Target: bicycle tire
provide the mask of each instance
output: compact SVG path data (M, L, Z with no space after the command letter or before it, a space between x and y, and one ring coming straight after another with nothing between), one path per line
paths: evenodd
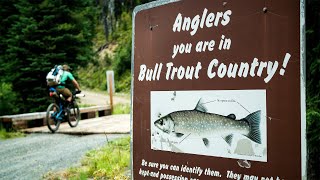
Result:
M74 103L72 103L70 108L68 108L67 115L67 120L70 127L76 127L78 124L81 117L80 114L80 110L78 105L75 101Z
M52 133L53 133L58 130L60 125L61 121L57 120L54 120L56 119L52 117L52 116L54 112L59 112L60 110L59 106L55 103L51 103L48 107L46 113L46 120L47 126ZM55 107L55 111L54 109Z

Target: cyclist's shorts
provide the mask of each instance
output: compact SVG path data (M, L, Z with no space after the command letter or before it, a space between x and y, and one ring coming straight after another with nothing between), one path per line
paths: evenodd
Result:
M56 88L56 90L66 98L73 96L72 95L71 91L67 88Z

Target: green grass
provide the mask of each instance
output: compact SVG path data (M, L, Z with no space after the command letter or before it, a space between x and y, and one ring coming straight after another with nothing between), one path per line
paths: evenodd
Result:
M130 156L130 137L126 137L113 141L109 142L109 143L100 149L89 151L81 161L81 166L75 167L70 168L65 171L54 173L50 172L44 176L44 179L78 179L109 179L124 180L128 180L131 178L125 175L129 170Z
M6 131L5 129L0 127L0 139L5 140L3 139L8 139L21 137L25 137L25 134L20 132L11 131L11 132Z
M111 114L130 114L131 108L130 104L118 104L114 105L113 109L113 113Z
M79 108L82 108L91 107L95 105L85 104L79 104L81 103L78 104Z
M130 92L117 92L113 95L116 96L126 98L130 100L131 96Z

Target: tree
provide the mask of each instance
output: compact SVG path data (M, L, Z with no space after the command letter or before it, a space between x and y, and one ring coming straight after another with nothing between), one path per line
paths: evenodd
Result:
M6 5L8 9L1 13L1 17L7 22L6 27L1 27L1 52L0 57L2 65L0 75L8 82L12 82L12 89L16 92L19 101L16 105L21 113L26 112L31 112L45 109L47 105L47 90L45 78L47 72L56 64L62 64L66 63L73 67L82 65L93 58L92 41L94 36L95 18L96 12L94 6L94 2L90 0L70 0L66 1L60 0L53 1L49 0L20 0L16 1L2 1L1 4ZM5 11L9 11L7 17Z
M306 3L306 53L307 60L306 64L307 82L307 129L308 151L308 179L320 179L320 159L319 155L320 151L320 93L320 57L320 23L319 25L320 17L319 11L320 9L320 2L317 0L307 0Z

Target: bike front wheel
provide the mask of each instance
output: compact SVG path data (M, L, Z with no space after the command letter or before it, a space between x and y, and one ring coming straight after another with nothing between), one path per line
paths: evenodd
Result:
M71 104L70 107L67 112L67 119L68 123L70 126L71 127L76 127L78 124L81 116L80 115L80 110L76 102L75 102Z
M61 121L57 119L57 115L60 111L60 109L58 105L54 103L53 103L49 105L46 112L46 122L49 129L52 133L53 133L58 130L58 129L60 125Z

